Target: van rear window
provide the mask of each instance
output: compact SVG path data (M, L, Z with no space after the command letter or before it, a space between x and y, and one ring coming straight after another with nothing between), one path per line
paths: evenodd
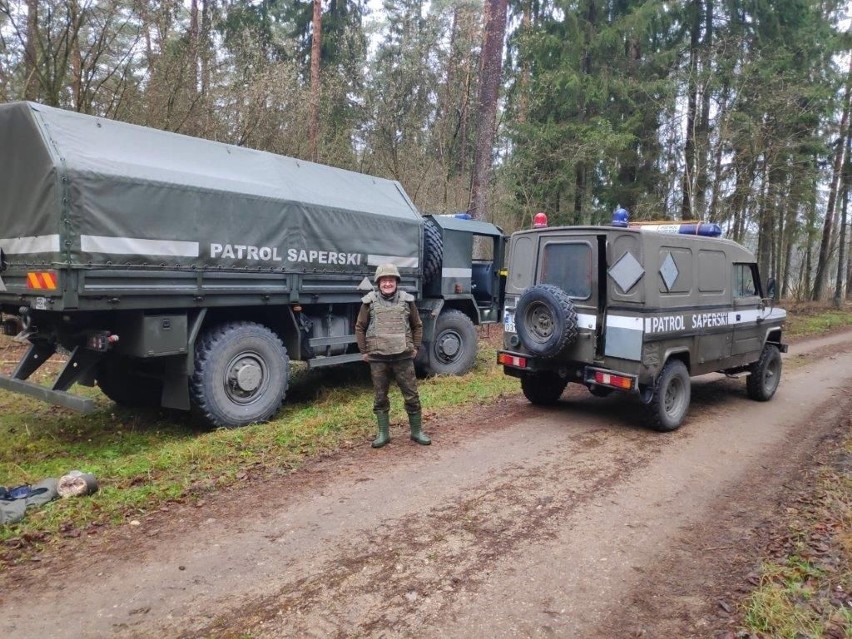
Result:
M547 243L544 248L540 281L560 287L570 296L581 299L585 299L591 297L592 265L592 249L587 243Z

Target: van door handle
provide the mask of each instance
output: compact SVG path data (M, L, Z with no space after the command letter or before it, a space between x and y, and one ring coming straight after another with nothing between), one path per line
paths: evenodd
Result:
M742 315L738 314L736 316L736 321L740 321L741 320L741 316Z

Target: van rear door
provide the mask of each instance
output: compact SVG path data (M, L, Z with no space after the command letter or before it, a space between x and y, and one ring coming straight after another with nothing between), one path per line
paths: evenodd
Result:
M559 286L570 297L577 314L578 333L588 332L598 335L600 330L599 249L597 236L592 234L575 235L543 235L539 247L537 283ZM593 358L596 339L578 340L576 348L586 349L590 352L575 353L575 357L582 360L589 360Z

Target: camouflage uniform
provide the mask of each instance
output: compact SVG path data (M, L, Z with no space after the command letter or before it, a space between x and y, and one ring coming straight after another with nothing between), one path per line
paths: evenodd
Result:
M422 323L412 295L397 288L394 294L388 298L375 290L363 297L355 329L359 349L370 364L371 374L375 392L374 409L379 427L379 433L372 447L381 447L390 441L389 432L389 414L390 404L388 395L391 379L395 378L404 398L405 409L408 414L412 440L427 446L431 441L422 431L422 416L413 359L422 341ZM400 277L394 267L390 275L384 275L380 266L375 279L387 276Z

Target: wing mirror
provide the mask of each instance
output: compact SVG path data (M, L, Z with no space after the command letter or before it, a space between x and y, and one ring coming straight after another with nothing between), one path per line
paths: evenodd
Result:
M767 282L767 297L772 300L775 300L777 295L777 287L776 278L770 277Z

